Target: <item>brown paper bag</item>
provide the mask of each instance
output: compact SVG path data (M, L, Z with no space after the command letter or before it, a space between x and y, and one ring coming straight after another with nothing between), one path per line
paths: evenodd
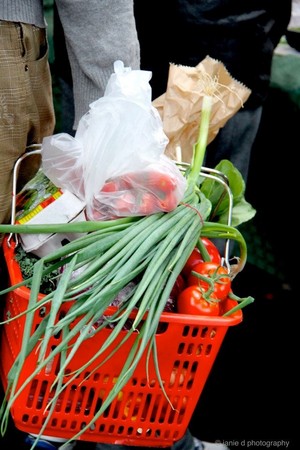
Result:
M178 159L177 149L180 148L182 162L190 163L193 155L193 146L197 142L201 117L203 95L212 95L213 101L208 140L208 144L214 139L218 132L225 124L243 105L248 98L251 92L247 87L232 77L227 70L222 62L208 56L195 67L179 66L170 63L167 91L152 102L159 112L163 122L163 129L169 140L165 153L174 160Z

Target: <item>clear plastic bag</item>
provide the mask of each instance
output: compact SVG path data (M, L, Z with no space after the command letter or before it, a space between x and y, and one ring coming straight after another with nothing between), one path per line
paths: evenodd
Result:
M56 186L64 188L76 195L82 200L85 200L84 190L83 167L82 155L83 149L81 142L79 142L67 133L60 133L53 136L45 137L43 141L42 152L42 167L43 171L47 176Z
M56 185L70 189L74 194L84 198L86 203L86 215L89 220L106 220L125 216L146 215L161 211L169 211L175 208L183 197L186 186L186 180L173 161L163 154L169 139L165 135L160 115L151 102L151 88L149 82L151 78L151 72L125 68L121 61L115 61L115 73L110 77L104 96L91 104L89 112L81 118L78 129L74 138L60 134L44 139L42 151L42 166L45 173ZM164 193L159 184L164 177ZM171 188L167 191L167 185Z

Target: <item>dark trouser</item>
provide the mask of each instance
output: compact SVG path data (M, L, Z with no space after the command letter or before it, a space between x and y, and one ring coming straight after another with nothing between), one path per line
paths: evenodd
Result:
M233 164L241 173L244 179L245 183L247 182L251 153L259 128L262 112L262 105L254 109L240 109L225 125L219 132L213 141L208 146L206 153L205 166L213 169L217 164L217 163L224 159L230 160Z
M48 60L48 46L45 29L38 28L32 25L5 21L0 21L0 166L0 223L6 223L10 220L12 188L12 173L15 162L25 151L28 146L41 143L44 136L50 136L53 132L55 119L52 95L52 87L50 70ZM39 166L40 158L31 157L25 159L20 168L18 188L20 188L33 176Z

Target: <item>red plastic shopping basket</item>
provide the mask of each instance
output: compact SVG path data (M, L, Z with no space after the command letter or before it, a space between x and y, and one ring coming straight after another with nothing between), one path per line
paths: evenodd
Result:
M141 359L132 377L116 398L95 423L80 436L81 440L116 444L146 446L167 447L183 437L226 333L229 327L238 324L242 321L242 313L240 310L229 317L210 317L186 315L174 313L163 313L156 337L160 371L169 403L157 379L153 361L146 367L146 356ZM121 348L106 362L99 367L99 360L94 362L62 392L45 430L44 435L70 439L92 420L95 413L114 384L126 360L126 356L132 346L134 337L132 335ZM38 434L43 424L47 413L47 405L53 396L51 386L59 365L59 356L56 357L26 387L13 403L11 414L17 428L28 433ZM7 388L7 375L21 347L25 318L20 317L3 325L2 330L1 355L1 377L4 388ZM78 350L68 368L70 373L90 360L96 349L100 347L112 330L105 328L85 341ZM6 295L4 313L4 318L15 317L27 308L30 291L25 287L20 287ZM15 259L15 243L4 238L3 246L5 259L12 286L22 280L20 268ZM36 355L34 351L26 359L19 382L20 386L36 367ZM35 315L33 330L38 326L45 312L44 306ZM60 336L52 338L49 344L52 348L60 343ZM111 347L102 358L111 352ZM125 331L120 332L120 339Z

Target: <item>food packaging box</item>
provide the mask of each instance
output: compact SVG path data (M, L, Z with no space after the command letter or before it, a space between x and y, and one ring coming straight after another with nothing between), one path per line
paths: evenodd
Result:
M52 183L40 169L35 177L29 181L16 198L16 203L15 224L54 224L69 223L86 220L84 211L85 203L72 193L64 189L59 188ZM30 252L39 257L42 257L61 247L64 243L69 242L83 235L85 233L46 233L34 234L20 233L19 236L21 245L26 252Z

